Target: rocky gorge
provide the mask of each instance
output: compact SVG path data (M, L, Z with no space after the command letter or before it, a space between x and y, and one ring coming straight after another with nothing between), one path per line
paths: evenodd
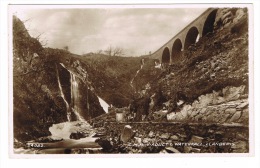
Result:
M248 48L248 18L247 9L241 8L220 8L217 12L214 24L214 31L205 35L183 52L183 60L161 67L156 64L159 60L150 58L149 55L140 57L121 57L96 54L90 56L73 54L68 51L42 47L38 40L31 37L20 20L14 16L13 21L13 81L14 109L13 113L15 146L23 144L31 140L38 142L48 142L61 140L52 138L50 128L62 130L67 127L58 123L75 122L73 127L81 127L87 121L91 126L82 127L81 132L77 130L65 136L70 139L82 139L91 136L102 149L93 150L89 149L87 151L82 149L77 153L249 153L249 147L249 81ZM100 97L109 105L107 114L99 102Z

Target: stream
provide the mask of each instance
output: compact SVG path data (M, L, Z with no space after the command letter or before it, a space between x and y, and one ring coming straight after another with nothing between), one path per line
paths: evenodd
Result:
M91 126L80 114L83 110L79 108L80 106L78 83L76 79L78 77L74 73L68 70L70 73L71 94L71 98L72 102L69 104L64 94L60 80L59 73L56 65L56 72L60 94L66 106L67 116L67 121L62 123L54 124L48 129L52 136L46 137L42 137L48 140L42 142L40 141L29 141L25 144L28 147L14 148L14 153L19 154L19 153L30 154L54 154L87 153L94 153L99 151L102 149L99 144L94 141L98 138L92 138L95 134L94 130ZM108 109L109 105L101 98L97 96L100 104L106 113L108 113ZM74 113L76 117L76 121L71 121L71 113ZM61 65L66 68L62 63Z

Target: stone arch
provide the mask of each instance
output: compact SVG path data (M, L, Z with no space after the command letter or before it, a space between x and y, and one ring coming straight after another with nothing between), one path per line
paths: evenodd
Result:
M168 47L165 47L163 51L162 58L162 64L169 64L170 62L170 52Z
M203 29L202 36L205 36L207 33L212 32L213 32L214 28L214 24L216 16L217 10L218 9L216 9L212 11L207 17L204 23Z
M188 32L185 39L184 49L188 49L189 46L196 43L198 40L199 36L199 32L197 28L198 27L191 27Z
M182 53L182 48L183 46L181 41L179 38L175 40L172 47L172 53L171 57L172 63L177 61L180 60Z

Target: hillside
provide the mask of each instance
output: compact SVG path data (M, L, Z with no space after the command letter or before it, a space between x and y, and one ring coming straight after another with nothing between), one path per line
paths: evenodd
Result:
M242 93L244 96L248 95L248 26L247 17L246 15L238 21L221 28L216 29L214 33L210 33L199 40L196 44L189 47L190 48L183 53L185 59L179 62L174 63L162 71L161 75L150 82L150 87L143 91L143 98L133 104L133 106L139 106L140 102L144 101L148 104L146 110L134 111L138 113L149 114L161 110L164 106L168 112L179 112L186 105L191 105L196 101L200 101L200 96L204 95L208 96L214 92L216 96L224 97L224 88L237 87L243 87ZM137 81L146 73L141 71L139 76L137 76ZM223 103L224 101L217 103Z
M19 141L27 141L50 135L49 128L54 124L75 121L88 121L95 129L95 134L103 137L97 141L105 150L107 146L102 146L103 143L109 143L111 148L104 152L117 153L140 152L138 148L130 148L128 143L148 143L156 141L171 143L184 142L234 142L239 147L208 147L192 148L178 147L170 150L174 152L178 151L186 153L201 152L245 152L249 150L248 144L249 136L249 108L248 97L249 93L248 36L248 15L246 9L234 9L224 8L218 10L214 25L214 31L204 36L182 53L182 59L165 66L155 66L158 61L148 56L138 57L127 57L109 56L100 54L84 55L80 56L63 50L42 47L38 40L31 37L20 20L14 16L13 21L13 92L14 102L13 106L14 132L15 139ZM156 153L167 149L163 147L157 148L148 147L141 149L141 153ZM99 102L100 97L111 106L107 115ZM124 129L128 134L124 138Z
M18 18L14 16L13 21L13 45L14 43L13 62L14 67L13 71L14 121L15 138L26 140L50 134L48 130L52 124L68 121L68 116L76 105L77 109L84 119L88 120L105 113L100 105L97 96L102 97L107 103L117 107L121 107L128 106L132 101L134 97L134 92L135 88L130 84L141 64L141 58L108 56L101 55L89 56L81 56L73 54L65 50L46 48L42 47L38 39L31 37L23 24ZM77 99L70 97L73 92L72 83L73 75L78 86L79 91ZM77 116L72 113L71 120L76 120Z

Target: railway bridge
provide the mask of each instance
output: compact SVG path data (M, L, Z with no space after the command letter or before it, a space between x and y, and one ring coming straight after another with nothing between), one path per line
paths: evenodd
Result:
M150 58L159 59L161 64L171 64L177 62L178 62L183 59L183 53L187 48L193 44L195 44L201 37L205 36L208 32L213 32L215 19L216 17L217 12L218 8L209 8L193 21L173 37L166 43L156 51L155 52L151 54Z

